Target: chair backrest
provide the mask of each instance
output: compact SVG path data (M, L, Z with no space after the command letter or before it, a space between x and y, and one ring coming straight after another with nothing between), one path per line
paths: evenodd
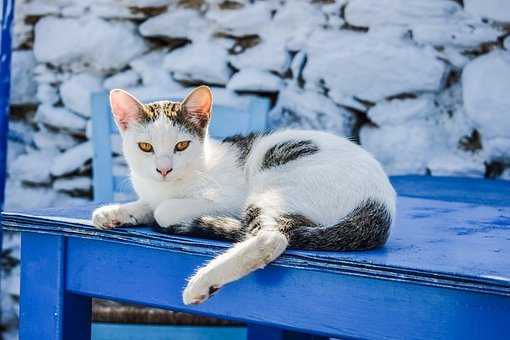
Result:
M113 171L112 140L118 132L116 125L113 120L109 102L108 92L104 91L92 94L92 127L93 157L92 169L93 173L93 186L94 202L112 202L118 194L125 197L133 193L132 189L126 177L115 175ZM228 96L222 96L223 100L216 100L213 106L213 113L209 131L211 137L220 139L237 134L246 134L251 132L264 131L267 127L267 114L270 104L269 99L257 97L247 97L242 100L237 100L232 106ZM183 96L169 95L169 99L180 100ZM155 98L150 101L159 100Z

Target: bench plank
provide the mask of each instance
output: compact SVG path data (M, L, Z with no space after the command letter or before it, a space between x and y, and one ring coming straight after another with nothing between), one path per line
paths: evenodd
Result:
M410 280L425 284L476 290L489 291L500 294L510 295L510 207L484 206L466 203L437 201L405 197L399 197L398 202L398 213L390 238L386 246L376 250L364 252L321 252L290 250L276 261L275 265L369 276L398 280ZM98 230L90 226L88 219L96 204L74 208L12 213L4 213L3 225L10 230L48 233L119 242L141 246L210 257L214 256L230 245L225 242L161 234L153 231L149 228L123 228L107 231Z

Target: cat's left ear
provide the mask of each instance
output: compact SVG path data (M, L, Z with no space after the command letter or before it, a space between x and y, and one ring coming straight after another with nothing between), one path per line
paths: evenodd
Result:
M210 119L211 114L212 102L212 90L207 86L203 85L196 88L186 97L182 103L183 112L187 120L196 126L202 129L206 127Z

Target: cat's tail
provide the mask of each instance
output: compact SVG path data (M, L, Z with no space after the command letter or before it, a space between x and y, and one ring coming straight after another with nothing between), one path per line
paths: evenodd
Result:
M330 250L337 251L360 250L372 249L383 245L388 240L392 218L392 214L388 208L383 204L373 200L367 200L336 224L331 226L323 226L315 224L311 221L300 215L285 215L281 217L280 222L281 227L289 241L289 247L310 250Z

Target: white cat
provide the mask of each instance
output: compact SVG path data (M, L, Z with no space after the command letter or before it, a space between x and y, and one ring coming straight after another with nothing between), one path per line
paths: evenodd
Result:
M208 138L207 128L211 117L212 93L207 86L199 86L181 103L162 101L144 105L123 90L113 90L110 94L111 107L123 139L123 151L131 171L131 180L140 200L130 203L105 206L94 211L92 218L94 224L100 229L157 222L160 231L232 240L237 242L233 247L198 270L188 283L183 294L184 304L195 304L203 302L224 285L268 264L290 247L317 250L351 250L376 248L386 242L395 212L395 192L379 163L359 146L341 137L318 131L286 130L264 135L235 136L220 142Z

